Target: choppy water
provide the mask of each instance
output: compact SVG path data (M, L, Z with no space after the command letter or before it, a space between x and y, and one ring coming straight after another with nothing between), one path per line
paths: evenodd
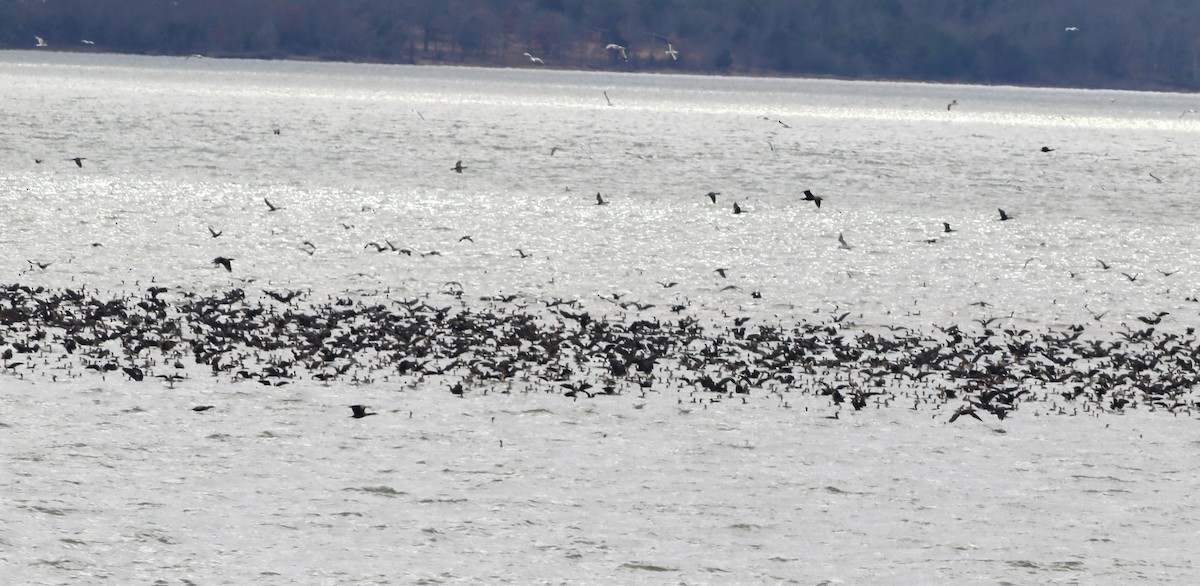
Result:
M671 304L704 321L737 314L765 323L820 322L847 310L854 328L964 326L993 316L1017 327L1088 326L1115 335L1162 310L1164 332L1197 326L1196 173L1194 100L1187 95L926 85L121 57L11 52L0 54L0 218L0 270L8 282L118 294L140 292L152 284L207 294L267 288L367 299L445 298L446 281L459 282L468 304L482 296L517 295L516 304L579 298L594 312L624 316L605 296L656 304L644 317L668 317ZM16 583L726 583L1045 583L1192 582L1197 518L1187 501L1197 488L1195 417L1142 410L1078 418L1025 411L1002 422L947 426L945 412L874 408L828 421L826 399L759 400L680 410L676 394L570 401L552 393L452 396L441 386L297 382L279 389L198 374L175 387L93 374L56 381L47 373L0 378L1 477L0 557ZM381 416L350 421L345 405L371 404ZM388 241L419 254L375 253L363 245ZM799 200L806 187L825 197L821 209ZM217 255L235 258L232 274L212 267Z

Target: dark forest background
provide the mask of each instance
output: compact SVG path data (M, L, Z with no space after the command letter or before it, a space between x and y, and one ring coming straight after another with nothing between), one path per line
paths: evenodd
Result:
M1200 0L0 0L0 48L33 48L35 35L45 38L50 50L97 51L143 54L406 63L442 63L534 67L525 52L541 57L548 67L621 70L946 81L993 84L1192 90L1200 88ZM629 47L629 61L603 47L611 42ZM668 39L680 53L676 62L665 53Z

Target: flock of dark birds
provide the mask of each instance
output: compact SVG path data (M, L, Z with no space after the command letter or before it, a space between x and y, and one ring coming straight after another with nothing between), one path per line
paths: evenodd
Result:
M304 301L302 293L266 291L262 297L235 288L216 296L154 286L142 292L106 297L95 291L10 285L0 289L0 356L7 375L60 381L85 376L115 376L179 387L198 377L278 387L306 380L327 384L384 384L401 389L439 389L458 397L496 393L554 393L573 401L669 394L684 412L721 402L737 405L764 402L786 408L812 407L825 417L838 418L841 412L896 407L930 412L950 423L968 418L1001 420L1018 413L1076 415L1146 410L1181 415L1200 408L1194 390L1200 378L1200 345L1192 328L1183 334L1155 331L1163 313L1144 318L1147 328L1093 337L1085 325L1033 330L997 325L993 318L968 329L953 325L923 332L902 327L860 328L847 320L848 312L817 322L753 323L749 316L702 321L693 317L614 317L587 309L580 301L553 299L526 306L508 298L486 297L473 305L454 287L434 296L370 301L348 297ZM352 405L352 418L376 415L363 405Z
M349 296L310 300L304 292L232 289L216 296L156 286L142 292L109 295L83 288L50 289L14 284L0 288L0 366L10 376L62 380L94 374L180 386L200 376L278 387L304 380L328 384L386 384L403 388L440 388L459 398L492 393L555 393L571 401L672 394L683 413L719 402L742 404L767 401L785 408L814 407L827 418L840 418L842 411L898 407L928 411L950 423L966 418L1002 420L1019 412L1066 415L1120 413L1134 409L1189 415L1200 408L1194 389L1200 381L1200 345L1191 327L1182 334L1155 330L1165 313L1139 318L1147 328L1096 332L1083 325L1033 330L978 320L981 327L939 326L924 332L903 327L861 328L848 321L849 311L817 322L753 323L749 316L700 319L681 315L684 305L646 315L653 305L600 297L624 312L591 311L579 300L486 297L469 304L460 285L451 282L442 291L411 298L360 299ZM414 254L387 241L363 248ZM212 264L233 273L235 259L217 255ZM802 200L820 209L825 198L805 189ZM377 415L364 405L351 405L353 419ZM263 198L269 214L286 209ZM460 159L450 170L460 174L469 169ZM306 241L302 249L313 255L317 246ZM715 205L720 191L704 194ZM999 222L1014 219L1000 208ZM734 201L734 215L748 211ZM852 248L839 233L840 249ZM944 221L943 234L957 231ZM597 192L595 205L609 203ZM224 232L208 227L212 239ZM44 271L51 263L30 263ZM69 159L82 168L83 156ZM197 413L215 406L197 405Z

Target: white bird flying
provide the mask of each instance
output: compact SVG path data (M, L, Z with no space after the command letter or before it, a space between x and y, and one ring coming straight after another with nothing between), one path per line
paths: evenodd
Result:
M82 44L91 45L95 45L95 42L90 40L84 39L80 41Z
M540 58L533 56L530 52L525 52L524 55L528 57L533 63L541 65L545 62Z
M665 52L666 54L671 56L673 60L678 61L678 51L674 49L672 44L668 41L668 48Z
M35 36L36 42L36 47L47 47L48 45L43 38L39 36Z
M1065 27L1065 31L1068 32L1076 32L1080 29L1074 26L1067 26L1069 27Z
M627 52L625 47L614 43L615 44L609 44L605 47L607 51L608 50L613 50L618 51L620 55L624 61L628 61L628 57Z

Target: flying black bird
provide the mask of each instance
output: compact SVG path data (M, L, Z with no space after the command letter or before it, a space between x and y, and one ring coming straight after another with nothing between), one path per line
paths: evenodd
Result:
M284 208L276 206L264 197L264 201L268 208L268 212L274 212Z
M949 233L954 232L957 230L951 228L951 227L948 222L943 222L944 229L944 233Z
M726 278L726 270L728 269L722 268L718 268L713 272L717 272L722 278Z
M605 205L607 202L604 201L599 191L596 195L596 205Z
M519 254L521 259L522 258L526 258L530 256L533 256L529 253L525 253L522 249L515 249Z
M715 204L716 202L716 196L721 194L720 193L720 192L711 191L706 194L706 196Z
M1006 221L1012 218L1002 209L998 209L998 210L1000 217L1000 221Z
M847 250L853 248L846 242L842 233L839 233L838 239L840 244L839 248Z
M733 214L737 215L743 213L743 211L741 207L735 202L733 205Z
M464 171L463 170L467 168L468 167L463 166L461 160L459 160L454 167L450 169L460 174Z
M465 241L469 241L473 243L474 243L474 241L471 235L463 235L465 236L460 237L459 242Z
M216 231L214 230L210 227L208 227L208 230L213 238L217 238L223 234L223 231Z
M976 412L975 408L965 405L957 409L948 422L952 423L961 416L966 415L975 418L976 420L983 421Z
M1102 269L1107 270L1111 268L1111 266L1107 263L1101 259L1096 259L1100 264L1102 268Z
M276 300L282 303L288 303L301 293L297 291L290 291L286 293L279 293L267 290L263 290L263 293Z
M75 157L67 160L73 161L75 162L77 166L81 168L83 167L82 162L82 161L87 159L84 157Z
M351 418L361 418L373 415L377 415L377 412L367 412L367 406L361 405L351 405L352 413Z
M813 201L818 209L819 207L820 209L823 198L814 194L811 190L805 189L803 193L805 196L804 201Z
M223 266L226 270L230 272L232 271L231 264L234 259L221 256L218 256L212 261L214 265L218 265Z

